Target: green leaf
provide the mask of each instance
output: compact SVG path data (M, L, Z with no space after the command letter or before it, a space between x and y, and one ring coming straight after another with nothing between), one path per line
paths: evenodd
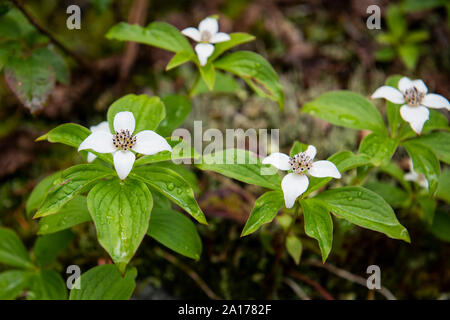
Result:
M82 192L87 191L97 181L106 177L115 176L115 172L111 169L104 166L93 164L80 164L82 165L77 165L63 171L60 177L53 182L53 186L49 191L44 201L33 218L36 218L46 216L57 213L61 208L75 196Z
M70 79L70 70L67 63L62 56L51 47L38 48L33 51L33 54L39 62L40 61L43 65L49 65L53 70L58 81L64 84L68 84Z
M91 217L88 210L87 205L87 200L85 196L76 196L61 208L57 214L55 214L41 218L39 221L39 229L38 234L41 235L51 234L56 232L70 228L73 226L86 222L91 221Z
M271 166L262 164L260 159L258 158L252 153L246 150L236 149L225 149L225 150L205 155L202 159L202 163L197 165L198 168L202 170L213 171L234 179L247 183L257 185L276 190L281 188L281 178L276 173ZM261 173L266 173L265 175Z
M408 69L413 70L415 69L419 58L420 53L420 49L421 48L416 45L412 44L403 44L405 45L401 45L398 49L399 50L399 54L403 62Z
M427 135L423 135L413 141L420 143L434 151L441 161L450 164L450 132L433 132Z
M34 248L34 253L36 260L40 266L44 266L48 265L57 259L58 255L69 246L74 236L74 234L69 230L66 230L46 235L39 237L35 243Z
M126 266L134 255L147 232L150 218L150 214L153 204L152 196L145 184L129 177L126 180L122 181L117 178L100 182L89 192L87 199L88 207L97 230L97 238L102 247L107 251L122 273L125 271Z
M223 42L215 44L215 48L213 54L210 56L209 61L213 61L223 53L228 50L238 45L249 42L255 40L255 37L249 34L245 33L231 33L230 35L229 33L230 39L230 40Z
M193 52L192 48L187 39L182 35L180 31L171 25L163 22L154 22L150 24L145 28L138 25L131 25L125 22L121 22L110 29L106 35L106 38L111 40L113 39L123 41L133 41L153 46L177 53L182 51Z
M436 193L436 197L440 199L445 201L450 204L450 170L448 169L444 169L441 173L439 184Z
M16 298L20 294L27 284L30 274L29 272L18 270L12 270L0 273L0 300L11 300Z
M303 248L301 240L296 236L292 235L288 235L286 239L286 247L288 254L292 257L294 261L297 265L299 264Z
M412 31L408 33L404 40L407 43L414 43L423 42L429 39L429 35L428 31L424 30L418 30L416 31Z
M431 230L432 234L434 235L438 238L443 241L450 242L450 216L449 212L443 211L437 211L434 218L433 224Z
M345 127L359 129L365 129L370 130L384 134L386 132L386 128L380 113L366 98L359 94L349 91L331 91L323 94L314 100L307 103L302 107L302 111L316 116L333 124Z
M210 62L209 62L204 66L200 66L199 69L202 79L207 86L210 91L213 90L215 81L215 70L214 65Z
M389 124L392 135L394 135L397 131L399 125L402 121L402 119L400 115L400 105L396 104L393 103L387 100L386 101L386 111ZM398 88L398 84L399 80L403 77L400 75L395 75L388 77L385 83L388 87L389 86L393 87L397 89Z
M27 215L39 208L46 196L48 192L52 187L54 181L60 177L61 171L52 174L48 176L39 182L33 190L28 199L26 205L26 211Z
M409 183L404 180L404 178L405 172L395 163L391 162L384 165L383 165L378 168L380 171L385 173L391 176L397 180L403 187L405 189L409 191L411 190L411 187Z
M5 68L5 79L8 85L13 92L23 105L33 113L43 108L43 106L54 87L55 81L55 75L53 69L48 65L41 62L38 58L32 55L26 59L16 55L9 58Z
M261 56L253 52L245 51L239 51L230 54L214 62L214 66L218 69L224 70L232 73L240 77L260 96L275 101L277 101L281 108L283 108L284 102L284 96L281 85L279 82L278 76L270 64Z
M60 275L54 271L48 270L41 270L35 274L30 277L30 290L28 293L27 299L32 300L67 300L67 292L66 285L64 281Z
M427 195L422 195L417 198L417 200L421 208L421 213L420 217L428 226L432 226L433 220L434 220L435 212L437 204L435 199L434 198Z
M297 141L295 141L290 150L290 154L289 152L290 157L292 157L301 152L305 152L307 150L308 146L307 144L304 144Z
M128 94L113 103L109 108L107 113L107 117L111 132L114 132L114 128L113 124L115 115L119 112L126 111L132 112L136 121L134 134L144 130L156 130L159 124L166 116L165 106L158 96L150 97L144 94L140 95Z
M200 237L194 223L189 218L178 212L170 209L153 209L151 217L149 227L147 234L160 243L174 251L180 254L199 261L202 250L202 245Z
M270 191L265 193L255 201L255 203L240 237L248 235L254 232L260 228L264 224L272 222L278 212L284 205L284 197L282 191Z
M210 90L209 89L201 77L197 79L199 80L195 84L190 93L191 96L195 96L197 95L211 92L216 93L235 93L241 89L239 85L232 75L225 74L216 70L215 75L214 89Z
M341 174L346 171L366 165L370 163L370 159L367 155L361 154L356 155L349 151L342 151L331 156L326 160L333 162L336 166ZM316 190L320 189L322 187L333 179L329 177L324 178L310 177L309 182L308 190L304 193L304 197Z
M180 51L175 54L169 62L166 67L166 71L168 71L185 63L190 61L194 61L195 57L195 55L193 51Z
M386 183L378 181L370 181L364 186L369 190L373 191L379 195L388 203L394 208L403 207L408 203L409 197L407 193L403 190L397 187L391 183Z
M153 165L148 167L138 167L133 170L130 175L137 179L142 181L158 191L185 210L188 213L199 222L203 224L207 224L206 219L194 196L194 191L186 180L174 171L160 166Z
M191 102L185 96L179 95L169 95L162 98L162 102L164 103L165 107L166 114L165 118L161 121L156 132L164 137L170 136L172 132L180 126L184 121L191 111L192 107Z
M52 143L61 143L73 147L78 148L81 143L91 134L90 130L80 125L72 123L66 123L59 126L51 130L46 134L36 139L36 141L42 141L46 140Z
M389 62L395 59L397 54L395 50L393 48L389 47L383 47L385 48L381 48L375 51L375 59L378 61L385 62Z
M303 199L299 201L303 210L305 222L305 231L308 236L313 238L317 240L321 251L322 257L322 261L325 262L332 248L333 232L333 222L331 217L326 207L321 203L323 202L313 199Z
M191 167L187 166L176 164L171 161L167 161L165 162L159 162L157 165L160 167L164 167L176 172L186 180L194 191L196 193L200 193L199 184L196 174L189 168Z
M82 274L79 279L80 283L80 289L73 288L70 293L70 300L128 300L131 296L136 286L135 279L137 275L137 270L134 268L129 269L123 277L115 266L110 264L104 264L106 265L97 266Z
M410 140L403 143L403 145L407 151L413 163L414 170L418 173L423 174L427 180L429 185L429 192L431 196L436 190L439 180L440 172L440 168L439 161L433 151L424 145L413 140Z
M383 198L372 191L361 187L343 187L322 192L314 198L323 201L329 211L355 224L365 228L381 232L394 239L400 239L410 243L410 239L407 230L398 221L392 209Z
M27 269L29 268L33 268L33 265L26 249L20 239L15 232L11 230L6 228L0 227L0 263L15 267Z
M172 160L196 159L200 157L200 156L195 149L191 147L190 142L183 140L180 143L179 140L168 141L172 148L172 152L168 151L162 151L153 155L149 155L143 156L137 159L134 166L140 166L151 163L155 163L160 162Z
M398 39L404 35L404 34L407 30L407 22L403 12L402 11L399 5L391 5L387 7L386 21L389 29L394 36Z
M386 163L390 161L391 158L396 150L398 145L397 140L392 139L387 136L375 133L371 133L364 138L361 142L359 149L359 153L365 155L369 158L371 163L375 166L379 166Z

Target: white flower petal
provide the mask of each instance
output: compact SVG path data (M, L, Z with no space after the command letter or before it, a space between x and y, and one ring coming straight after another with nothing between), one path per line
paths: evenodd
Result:
M306 151L305 152L307 156L309 156L312 161L315 158L317 150L316 149L313 145L309 145Z
M405 103L403 93L398 90L392 87L388 86L383 86L379 88L372 94L371 98L374 99L379 98L383 98L388 100L396 104L400 104Z
M335 164L330 161L324 160L320 160L322 161L313 162L312 167L309 171L310 175L316 177L320 178L327 177L331 177L339 179L341 178L341 175Z
M97 125L89 127L91 132L102 131L110 132L109 125L107 121L103 121Z
M218 43L228 41L232 39L230 37L227 33L219 32L215 34L211 37L210 43Z
M201 65L204 66L207 62L208 59L212 54L214 50L214 46L212 44L200 43L195 46L195 50L196 52Z
M285 154L281 153L273 153L266 157L262 160L263 165L264 164L270 164L280 170L284 170L286 171L290 169L291 169L291 167L289 163L289 156Z
M294 204L296 199L307 190L309 184L309 180L305 175L301 175L293 173L288 173L283 179L281 185L284 194L285 204L286 208L292 208Z
M422 130L424 123L428 120L429 116L429 110L425 107L423 106L411 107L407 105L403 105L400 109L400 113L402 118L409 123L412 129L418 134L420 134Z
M135 159L135 154L130 151L123 151L119 150L114 153L114 166L117 173L120 179L123 180L126 178L132 169Z
M422 99L421 104L430 108L434 108L437 109L444 108L449 109L450 105L449 101L444 97L440 95L431 93L432 94L428 94Z
M111 133L103 131L97 131L90 134L79 146L78 151L90 149L100 153L113 153L116 149L113 144L113 136Z
M405 93L406 90L414 87L414 85L412 81L407 77L403 77L399 80L398 87L402 93Z
M413 85L421 92L425 94L428 92L428 89L424 82L420 79L417 79L412 81Z
M132 148L135 152L147 155L152 155L165 150L172 151L171 147L166 140L161 136L153 131L149 130L145 130L136 134L136 145Z
M90 163L94 161L97 157L96 155L90 152L88 152L87 157L87 162Z
M132 112L127 111L123 111L116 114L114 118L114 129L116 132L120 132L122 130L128 130L131 134L134 132L135 126L135 119L132 113Z
M198 29L200 32L207 31L212 35L212 36L218 32L218 23L217 19L209 17L207 18L206 18L199 23Z
M428 189L429 185L428 184L427 178L426 180L425 176L421 175L421 177L419 177L419 182L418 180L419 186L421 186L423 188Z
M191 27L184 29L181 31L183 35L187 36L196 41L199 42L201 41L201 34L199 30L195 28Z

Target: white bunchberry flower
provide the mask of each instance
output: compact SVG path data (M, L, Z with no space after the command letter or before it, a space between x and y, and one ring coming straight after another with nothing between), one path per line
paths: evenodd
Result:
M419 79L415 80L411 80L407 77L404 77L399 80L398 86L399 90L389 86L383 86L377 89L370 98L384 98L396 104L404 104L400 109L401 117L410 124L411 128L418 134L421 134L424 123L429 119L429 111L426 107L437 109L445 108L450 111L450 105L448 100L444 97L440 95L431 93L427 94L428 89L424 82Z
M152 155L165 150L172 151L172 148L164 138L153 131L149 130L144 130L133 136L135 128L135 118L131 112L126 111L120 112L115 115L113 124L115 133L111 135L110 131L98 130L92 132L79 146L78 151L90 149L99 153L112 153L114 162L115 169L120 179L123 180L128 176L133 166L135 159L135 155L132 151L142 154L148 155Z
M97 125L89 127L91 132L101 131L110 132L109 125L107 121L103 121ZM90 163L94 161L97 157L96 155L90 152L88 152L87 157L87 161Z
M182 34L191 38L195 41L199 43L194 47L201 65L204 66L207 62L208 58L211 56L214 51L214 43L218 43L227 41L231 39L229 35L222 32L218 32L218 28L219 28L217 19L209 17L200 22L198 28L190 27L182 30Z
M404 179L407 181L410 181L418 183L422 188L428 189L428 182L424 175L418 173L414 170L412 161L413 160L409 159L410 171L404 175Z
M308 177L306 175L308 172L311 176L320 178L327 177L331 177L340 179L341 175L336 166L332 162L325 160L312 162L316 154L316 149L313 145L309 145L306 151L298 154L292 157L282 153L272 153L261 162L264 164L270 164L276 167L277 169L287 171L291 170L293 172L287 174L283 179L281 185L284 194L285 206L288 208L292 208L297 198L307 190L309 183Z

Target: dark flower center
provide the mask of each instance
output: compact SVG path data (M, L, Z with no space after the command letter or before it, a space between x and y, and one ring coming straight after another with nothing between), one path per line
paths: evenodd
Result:
M289 158L289 163L293 172L297 174L304 174L309 170L312 168L312 159L304 152L302 152L294 156Z
M209 31L205 30L203 32L202 30L201 36L201 40L202 42L206 42L209 43L211 39L212 35Z
M126 151L132 148L136 143L136 137L132 135L129 131L130 130L121 130L120 132L116 132L116 133L113 138L113 141L114 147L123 151Z
M410 106L419 106L421 102L425 95L424 93L420 91L415 87L414 87L406 90L404 96L406 103Z

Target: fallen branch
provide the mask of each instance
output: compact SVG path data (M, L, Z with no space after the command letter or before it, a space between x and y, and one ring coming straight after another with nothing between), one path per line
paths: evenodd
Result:
M305 275L296 271L293 270L289 272L289 275L309 285L319 292L326 300L335 300L333 296L324 288L318 283Z

